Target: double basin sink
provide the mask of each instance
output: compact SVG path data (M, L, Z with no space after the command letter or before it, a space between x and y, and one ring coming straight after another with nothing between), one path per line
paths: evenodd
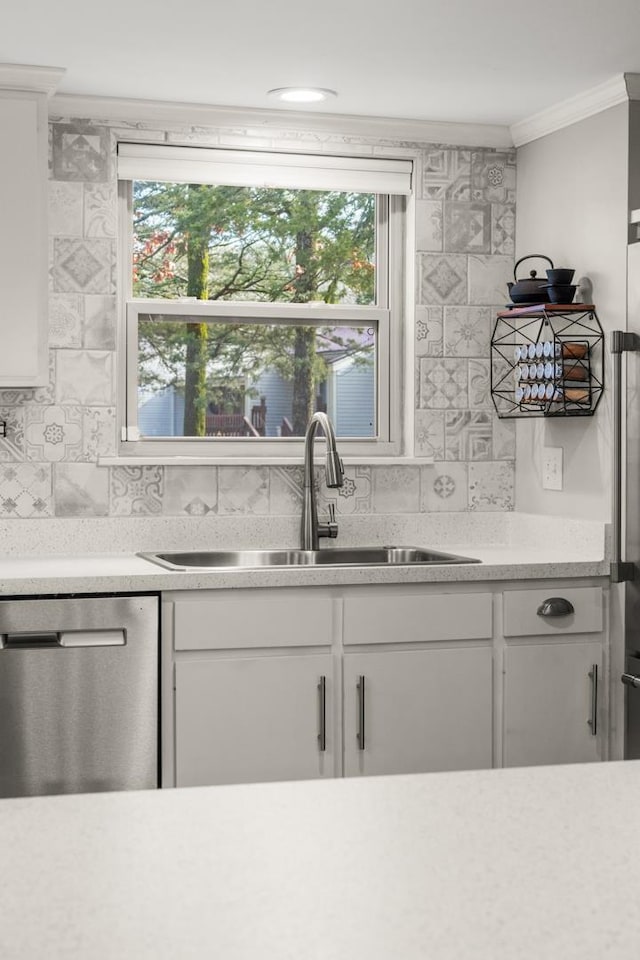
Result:
M298 549L254 550L191 552L140 553L141 557L170 570L183 571L198 569L249 569L279 567L325 566L402 566L475 563L480 562L473 558L410 546L384 546L382 547L334 548L314 551Z

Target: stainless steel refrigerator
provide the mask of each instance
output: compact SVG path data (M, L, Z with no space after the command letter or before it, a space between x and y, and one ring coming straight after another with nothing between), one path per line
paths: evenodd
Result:
M624 714L625 722L624 753L625 759L640 759L640 237L636 238L637 230L630 229L630 242L628 247L628 329L612 332L611 347L613 364L614 425L613 556L611 580L624 586L624 629L625 637L624 670L621 679L624 686Z

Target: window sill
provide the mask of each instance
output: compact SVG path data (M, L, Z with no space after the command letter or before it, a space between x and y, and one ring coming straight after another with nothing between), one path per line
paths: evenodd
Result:
M98 466L153 466L157 465L176 466L302 466L303 457L265 457L261 458L244 456L226 457L204 457L168 456L146 457L137 456L123 457L99 457ZM372 466L385 466L408 465L422 466L434 464L433 458L423 457L386 456L374 457L370 455L352 456L341 457L345 466L367 465Z

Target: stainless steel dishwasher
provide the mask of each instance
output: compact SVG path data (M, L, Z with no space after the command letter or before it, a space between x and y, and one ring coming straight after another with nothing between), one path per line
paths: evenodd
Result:
M158 597L130 595L126 596L19 599L0 602L0 797L108 791L157 787L159 783L159 718Z

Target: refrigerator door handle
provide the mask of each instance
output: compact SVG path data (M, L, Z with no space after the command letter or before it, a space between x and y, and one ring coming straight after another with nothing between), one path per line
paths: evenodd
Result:
M612 561L610 571L611 582L618 583L634 579L634 564L622 560L622 479L623 465L622 432L622 353L630 351L635 352L640 350L640 338L637 334L616 330L611 333L611 349L613 364L613 409L614 413L613 432L613 500Z

